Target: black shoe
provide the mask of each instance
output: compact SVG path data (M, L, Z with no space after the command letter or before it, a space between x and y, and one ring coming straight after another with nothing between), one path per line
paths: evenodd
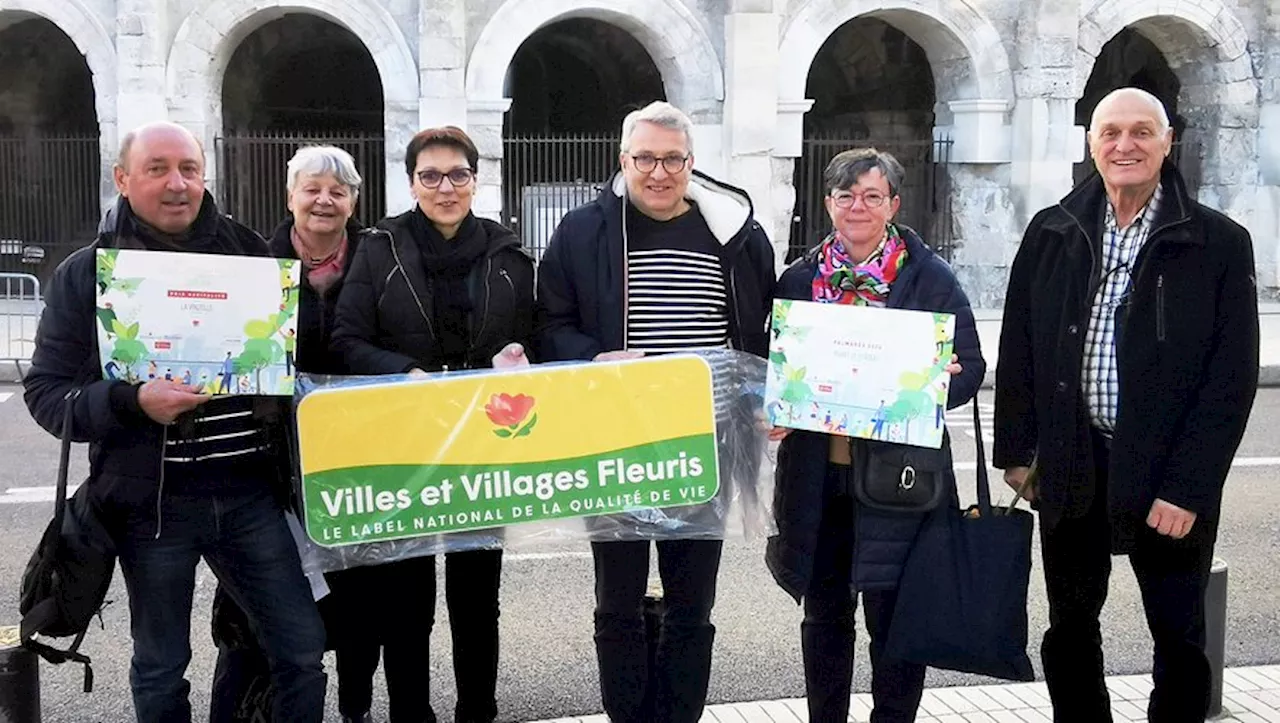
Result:
M374 723L374 720L370 713L367 712L358 716L342 716L342 723Z

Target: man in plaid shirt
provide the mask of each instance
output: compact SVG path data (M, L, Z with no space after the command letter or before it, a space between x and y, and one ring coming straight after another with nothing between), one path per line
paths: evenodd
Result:
M1221 214L1195 202L1169 157L1173 136L1163 104L1147 92L1128 87L1109 94L1095 107L1089 131L1090 152L1099 172L1031 221L1013 264L1005 306L996 379L994 464L1038 508L1050 618L1041 653L1056 722L1112 721L1104 674L1099 616L1106 597L1112 554L1128 554L1138 581L1155 647L1150 722L1203 722L1209 701L1210 671L1205 653L1204 598L1220 514L1223 486L1253 403L1258 373L1258 323L1252 242L1247 231Z

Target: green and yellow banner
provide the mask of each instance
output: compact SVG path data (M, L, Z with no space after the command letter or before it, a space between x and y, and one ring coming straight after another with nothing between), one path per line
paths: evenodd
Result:
M331 547L497 527L521 523L705 503L717 494L719 479L710 367L701 357L675 356L618 363L536 367L525 371L322 388L305 395L297 409L306 532L315 543Z

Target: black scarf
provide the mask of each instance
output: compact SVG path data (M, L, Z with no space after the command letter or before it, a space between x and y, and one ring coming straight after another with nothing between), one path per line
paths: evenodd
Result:
M467 282L471 271L488 250L488 239L483 227L471 213L464 218L453 239L446 239L417 206L410 216L410 228L421 255L424 270L430 282L432 321L436 335L440 356L436 361L451 368L459 368L465 365L470 339L470 314L474 308Z
M115 246L122 248L137 248L156 251L190 252L224 254L244 253L235 239L223 229L219 221L220 213L212 196L206 191L196 218L190 227L180 234L168 234L147 223L135 214L126 199L121 198L116 210L117 220Z

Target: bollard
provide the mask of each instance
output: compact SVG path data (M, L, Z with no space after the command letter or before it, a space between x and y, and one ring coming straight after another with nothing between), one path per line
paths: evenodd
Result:
M1228 566L1223 560L1215 557L1212 565L1205 597L1206 656L1210 665L1211 681L1209 706L1207 716L1211 718L1222 714L1223 690L1223 679L1225 659L1225 639L1227 596Z
M20 645L17 627L2 627L0 631L0 723L40 723L41 715L38 655Z

